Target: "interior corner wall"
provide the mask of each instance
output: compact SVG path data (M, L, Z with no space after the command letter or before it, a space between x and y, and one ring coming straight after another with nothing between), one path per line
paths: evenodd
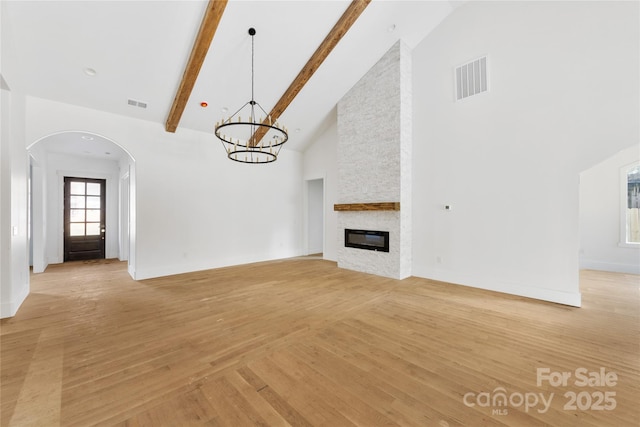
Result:
M9 317L14 315L13 308L13 286L11 280L12 265L11 258L11 159L9 123L11 123L10 118L10 98L11 94L8 90L0 89L0 206L0 318Z
M128 235L129 239L128 244L128 271L131 277L136 278L137 252L137 195L136 172L135 162L129 159L128 164L128 169L129 173L128 180L129 184L128 195Z
M29 257L27 201L27 190L29 171L29 162L27 152L24 146L25 126L25 97L20 88L17 72L10 65L16 54L8 38L10 23L3 12L5 2L0 2L0 75L1 79L0 98L0 318L10 317L14 315L29 293L30 280L29 275Z
M29 273L28 212L27 190L29 169L27 152L24 146L24 95L2 89L2 122L0 160L0 186L2 190L0 209L2 213L1 219L2 231L0 238L2 245L1 257L0 292L0 318L13 317L29 293L30 281Z
M577 306L581 304L579 284L579 173L590 165L640 141L638 129L638 59L638 2L469 2L457 9L414 49L413 242L413 275ZM454 67L488 54L489 91L457 102L454 95Z
M329 125L313 142L303 153L303 168L305 181L315 179L323 178L324 182L324 244L323 259L337 261L337 248L338 244L337 227L337 214L332 207L337 203L338 183L337 160L337 117L334 109L331 114Z
M640 143L623 150L593 167L580 174L580 268L636 274L640 274L640 245L636 246L625 245L621 235L626 226L624 209L626 204L626 179L625 175L627 168L640 161Z
M47 252L46 246L47 242L46 236L47 232L47 222L46 218L47 206L46 200L47 190L46 165L36 158L31 151L31 233L32 273L41 273L45 271L48 265Z
M307 208L308 212L307 217L307 248L306 252L309 254L317 254L323 252L324 230L324 199L323 195L324 191L323 179L314 179L305 181L307 186Z
M136 280L239 264L298 256L302 254L302 154L283 148L277 162L267 165L247 165L229 161L212 134L180 128L176 133L167 133L161 124L117 115L33 97L27 97L27 144L63 130L75 130L95 133L113 141L129 152L136 162L129 179L136 184L131 187L131 233L136 235L129 253L130 273Z
M118 246L118 259L121 261L130 261L129 255L132 236L130 229L131 207L131 191L132 181L131 179L132 159L128 158L121 158L119 163L118 190L118 197L119 201L118 208Z

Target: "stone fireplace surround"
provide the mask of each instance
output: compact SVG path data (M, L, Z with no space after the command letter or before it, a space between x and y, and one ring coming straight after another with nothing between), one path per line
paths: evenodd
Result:
M398 41L343 98L338 104L338 172L339 188L338 203L333 208L338 211L338 267L392 278L401 279L411 275L411 147L412 143L411 74L411 52L402 41ZM373 251L344 246L344 232L346 228L352 229L389 231L389 252ZM377 204L387 208L374 209Z

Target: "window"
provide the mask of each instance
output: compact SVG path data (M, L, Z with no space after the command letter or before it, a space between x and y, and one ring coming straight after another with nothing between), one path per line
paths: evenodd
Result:
M70 181L70 211L69 220L70 236L83 236L100 235L101 213L101 184L97 182L89 182L84 181Z
M628 167L624 168L624 172L622 176L624 182L623 187L626 196L624 202L625 220L625 238L624 243L629 244L640 244L640 163Z

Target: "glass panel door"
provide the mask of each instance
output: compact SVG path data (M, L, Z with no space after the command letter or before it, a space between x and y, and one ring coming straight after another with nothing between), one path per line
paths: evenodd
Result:
M105 191L106 181L98 179L77 178L65 177L64 246L64 261L91 259L105 258Z

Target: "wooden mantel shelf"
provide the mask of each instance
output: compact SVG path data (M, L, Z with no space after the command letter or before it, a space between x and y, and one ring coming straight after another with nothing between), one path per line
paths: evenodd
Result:
M378 202L376 203L361 203L339 204L334 204L334 211L400 211L400 202Z

